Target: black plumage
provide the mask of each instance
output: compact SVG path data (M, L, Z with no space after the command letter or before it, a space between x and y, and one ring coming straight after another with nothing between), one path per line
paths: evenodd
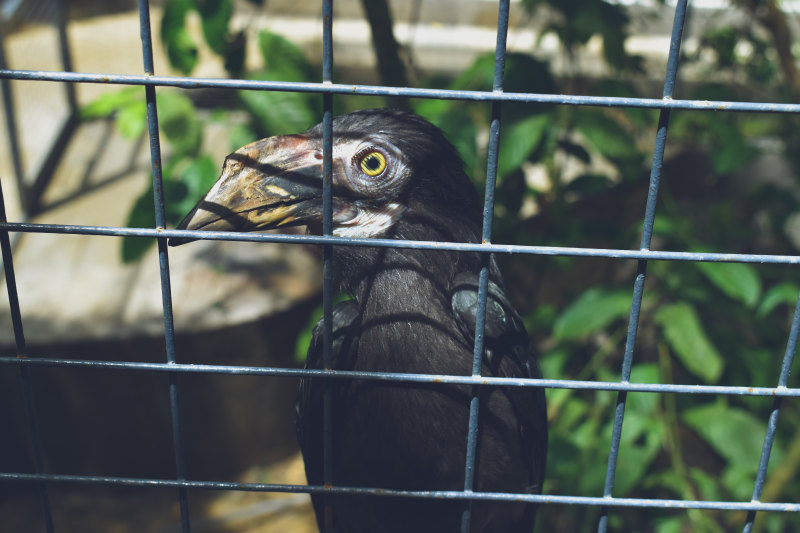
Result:
M467 252L336 245L333 250L333 270L342 290L354 298L337 305L333 313L333 367L340 370L471 375L481 255ZM476 191L465 174L458 153L437 128L413 114L391 110L368 110L337 117L333 123L333 235L473 243L480 241L481 205ZM334 485L417 490L463 490L468 417L472 389L468 386L364 380L334 380L332 387L332 472ZM305 223L311 232L321 232L322 130L320 124L303 134L263 139L229 155L221 179L178 227L196 229L251 231ZM480 393L479 427L475 481L476 491L539 493L544 475L547 438L545 399L541 388L483 387ZM379 532L459 532L465 501L331 494L332 524L336 533ZM540 377L522 321L508 300L497 264L490 258L482 376ZM298 396L297 430L310 484L323 484L322 379L304 378ZM536 507L516 502L476 501L472 507L472 532L531 532ZM322 368L322 320L314 330L306 367ZM312 497L320 526L324 523L321 494Z

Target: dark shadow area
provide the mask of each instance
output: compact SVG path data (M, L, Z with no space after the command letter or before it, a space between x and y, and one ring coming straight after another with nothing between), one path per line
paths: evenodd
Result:
M164 372L37 367L29 369L47 473L136 477L175 478L175 467L168 393L168 374ZM184 374L179 376L180 406L185 459L190 480L234 480L251 465L265 465L285 458L297 451L294 428L294 404L298 384L295 378L208 374ZM309 300L291 310L253 323L192 335L177 335L178 363L295 367L294 342L317 303ZM0 470L8 472L32 472L27 424L24 413L18 367L3 365L0 369L0 426L5 437L0 440ZM29 347L29 356L93 360L166 362L164 342L162 338L137 338L132 340ZM10 497L30 488L27 484L3 483L0 496ZM13 348L3 348L4 355L13 355Z

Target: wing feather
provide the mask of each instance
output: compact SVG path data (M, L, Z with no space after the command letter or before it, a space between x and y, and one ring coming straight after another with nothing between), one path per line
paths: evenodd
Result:
M541 378L541 371L530 347L530 342L522 320L509 300L500 284L490 279L488 285L484 334L484 364L492 375L499 377ZM504 387L504 392L509 399L520 422L520 433L528 452L532 489L539 492L544 478L547 441L546 399L543 388ZM478 305L478 276L474 273L460 273L454 279L452 285L451 307L463 334L474 343Z

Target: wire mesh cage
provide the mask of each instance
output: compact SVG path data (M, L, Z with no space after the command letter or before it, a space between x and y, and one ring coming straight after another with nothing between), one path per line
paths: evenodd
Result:
M705 526L708 531L722 530L719 524L753 531L761 516L765 531L789 531L798 524L798 491L782 472L768 469L775 462L776 439L792 423L779 418L782 409L800 394L800 388L790 387L790 373L800 331L800 301L792 283L793 267L800 257L793 254L733 252L742 248L733 237L724 242L730 248L715 253L691 247L688 250L654 250L659 221L675 225L675 220L657 217L658 201L664 201L659 188L667 167L668 131L673 113L694 113L693 115L747 113L791 117L800 111L800 105L775 101L676 99L676 81L689 8L687 0L678 0L671 8L674 13L661 98L564 94L505 91L510 1L497 2L491 89L392 87L334 82L333 1L322 1L321 35L322 74L319 82L156 75L151 22L147 0L139 0L143 74L85 73L73 70L68 54L63 54L61 71L14 70L0 57L7 126L21 204L33 216L48 179L78 122L74 86L109 85L144 88L155 222L154 227L113 227L6 219L5 201L0 204L0 238L15 351L0 357L4 371L13 371L13 393L18 397L12 408L21 411L26 433L15 437L26 442L24 453L31 457L29 471L7 458L0 482L9 494L20 487L35 489L40 504L36 514L45 531L62 531L53 510L54 493L61 497L75 486L102 490L148 489L160 505L176 505L175 521L182 531L208 530L221 525L190 517L190 503L197 493L365 494L373 497L448 498L464 502L465 511L462 531L470 531L469 503L478 500L530 501L539 504L540 529L576 527L562 516L587 514L598 532L626 527L626 513L635 513L640 523L654 509L663 514L645 527L660 532ZM167 238L320 246L322 249L322 304L329 343L335 289L331 274L331 246L422 248L560 261L564 259L625 265L618 267L629 282L622 298L618 293L590 293L612 316L628 318L623 333L614 340L621 347L616 374L587 378L558 364L545 365L545 379L488 378L480 375L480 345L476 351L479 362L473 376L357 372L353 371L300 369L291 363L272 365L196 361L180 354L201 344L213 344L212 336L202 337L197 345L183 344L176 329ZM484 104L489 109L485 140L484 213L482 244L333 237L330 180L326 182L327 222L321 235L205 232L169 229L167 212L175 207L165 200L164 166L156 96L163 89L296 93L320 96L327 176L331 170L334 107L338 98L407 98L426 102L448 101ZM209 458L196 454L202 429L186 435L187 420L196 428L203 409L214 409L214 400L200 405L198 398L211 377L270 379L293 386L303 376L326 377L328 382L351 379L471 385L476 396L481 386L548 388L548 394L606 394L597 404L609 420L604 433L596 427L585 438L600 438L606 460L602 466L602 484L586 493L578 479L586 473L572 472L576 479L567 479L568 468L551 467L543 495L476 492L467 473L464 491L389 491L385 487L341 487L328 483L321 485L214 479L213 471L186 467ZM503 110L513 105L648 111L647 121L655 117L655 138L648 141L652 148L647 191L629 206L638 222L638 246L632 248L494 243L495 196L502 137L517 132L503 123ZM12 237L24 234L136 238L157 244L162 347L134 340L129 351L104 357L31 356L23 326L27 323L14 268ZM702 365L722 364L719 359L701 357L709 351L704 335L692 335L697 313L684 303L665 304L647 319L663 325L657 330L667 341L641 337L643 309L655 305L647 300L653 277L664 276L664 288L655 292L670 293L669 274L655 265L761 265L777 268L782 294L791 293L790 327L781 339L751 341L763 349L752 365L769 366L766 374L734 376L729 383L718 380L721 372ZM135 448L124 452L140 460L122 473L53 471L47 439L70 433L76 414L65 414L64 425L44 429L38 416L43 388L53 384L44 370L69 374L92 389L95 403L107 401L118 381L153 382L165 397L154 401L168 415L154 422L158 430L170 432L171 449L158 451L171 456L168 477L148 467L148 452ZM702 416L693 410L697 426L716 416L723 424L737 417L755 421L755 434L733 435L717 429L694 429L717 446L714 460L719 461L720 449L735 455L739 438L752 444L754 438L761 454L743 471L726 470L744 498L705 490L709 475L682 465L677 452L669 455L680 475L692 481L652 481L656 488L626 495L615 492L628 486L619 476L645 476L635 461L657 461L655 451L645 458L637 439L647 441L646 418L657 414L640 408L650 397L674 403L683 398L709 397L723 400L707 404ZM10 83L49 83L65 90L68 111L64 128L54 136L51 152L33 180L26 181L13 131L17 128ZM644 372L653 368L641 362L641 351L675 350L684 338L682 365L697 365L688 375L706 377L701 384ZM706 283L727 287L730 298L745 302L747 279L719 281L728 274L705 271ZM796 470L796 446L779 445L780 467L791 473ZM767 419L758 419L739 406L731 419L728 399L764 404L754 412L767 413ZM550 396L552 418L575 416L557 396ZM698 519L686 527L683 516L692 513L729 517L719 522ZM141 350L164 351L164 360L140 359ZM480 295L484 314L489 283L484 270ZM680 449L673 435L655 448ZM478 408L474 405L468 435L475 435ZM58 41L67 46L63 20L59 23ZM274 387L278 396L294 401L283 386ZM594 321L594 314L580 315L572 323ZM754 316L760 312L752 302L743 313ZM765 493L770 477L784 480ZM112 407L103 415L109 420L120 417ZM290 351L291 340L282 339L280 349ZM571 457L562 450L550 462ZM475 458L468 456L465 472L469 473ZM738 271L732 275L747 278L751 271ZM191 471L213 472L199 479ZM790 301L773 291L773 300ZM286 439L263 434L260 439ZM116 420L124 432L126 420ZM230 455L223 449L214 451L221 456ZM552 375L548 370L560 370L564 373Z

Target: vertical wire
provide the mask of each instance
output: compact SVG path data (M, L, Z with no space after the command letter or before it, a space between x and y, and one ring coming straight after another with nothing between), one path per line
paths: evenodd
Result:
M323 96L323 235L328 236L332 235L332 148L333 95L326 92ZM325 370L331 370L333 365L332 342L333 283L332 246L327 244L323 246L323 362ZM329 487L333 485L333 392L333 382L329 379L323 379L323 484ZM332 83L333 60L332 30L333 0L323 0L322 5L323 29L323 51L322 82L328 84ZM333 514L329 495L324 495L324 533L333 533Z
M501 103L496 101L492 103L488 150L484 205L482 216L482 243L489 244L491 240L500 133L501 113ZM482 266L479 274L477 310L472 372L473 377L480 377L483 357L484 334L490 259L490 254L481 254ZM478 424L481 388L473 385L469 414L466 453L464 488L465 493L471 493L475 487L475 470L479 428ZM509 13L509 0L499 0L493 84L493 93L501 93L503 88ZM461 533L470 533L472 500L468 500L462 515Z
M6 281L7 290L17 354L18 358L26 358L26 342L24 334L12 256L11 246L8 231L0 229L0 248ZM22 388L23 400L33 455L34 470L38 474L44 474L44 464L40 432L34 404L32 384L27 365L19 365L19 372ZM55 532L48 488L45 481L39 481L38 484L45 528L48 533ZM0 222L7 222L2 186L0 181Z
M761 497L766 477L766 473L776 433L778 419L782 402L782 396L776 396L773 401L772 411L768 420L767 430L763 444L756 478L752 495L751 502L759 502ZM778 382L778 388L785 388L788 384L788 380L796 351L800 332L800 297L799 295L795 310ZM756 511L748 511L743 532L750 533L753 529L756 515Z
M166 227L165 206L163 188L162 167L155 87L148 85L145 89L152 165L156 227L162 229ZM162 302L164 322L167 364L175 364L176 360L170 275L167 242L166 238L157 238L161 282ZM169 395L172 424L172 433L176 470L177 481L185 481L186 477L179 410L178 373L169 372ZM154 68L151 29L148 0L139 0L140 25L144 66L146 75L154 75ZM190 530L187 491L185 487L179 487L178 491L182 531L186 533Z
M649 251L651 242L657 201L670 115L670 110L664 107L660 112L650 178L640 249ZM627 334L620 382L625 384L629 383L645 281L647 264L647 260L639 260L637 267L637 272L634 284L631 309ZM673 97L677 73L680 48L687 10L687 0L678 0L675 11L662 99L669 99ZM627 391L620 391L616 402L613 427L603 493L603 498L612 498L619 452L623 420L627 397ZM598 533L606 533L608 526L609 507L603 507L598 525Z

